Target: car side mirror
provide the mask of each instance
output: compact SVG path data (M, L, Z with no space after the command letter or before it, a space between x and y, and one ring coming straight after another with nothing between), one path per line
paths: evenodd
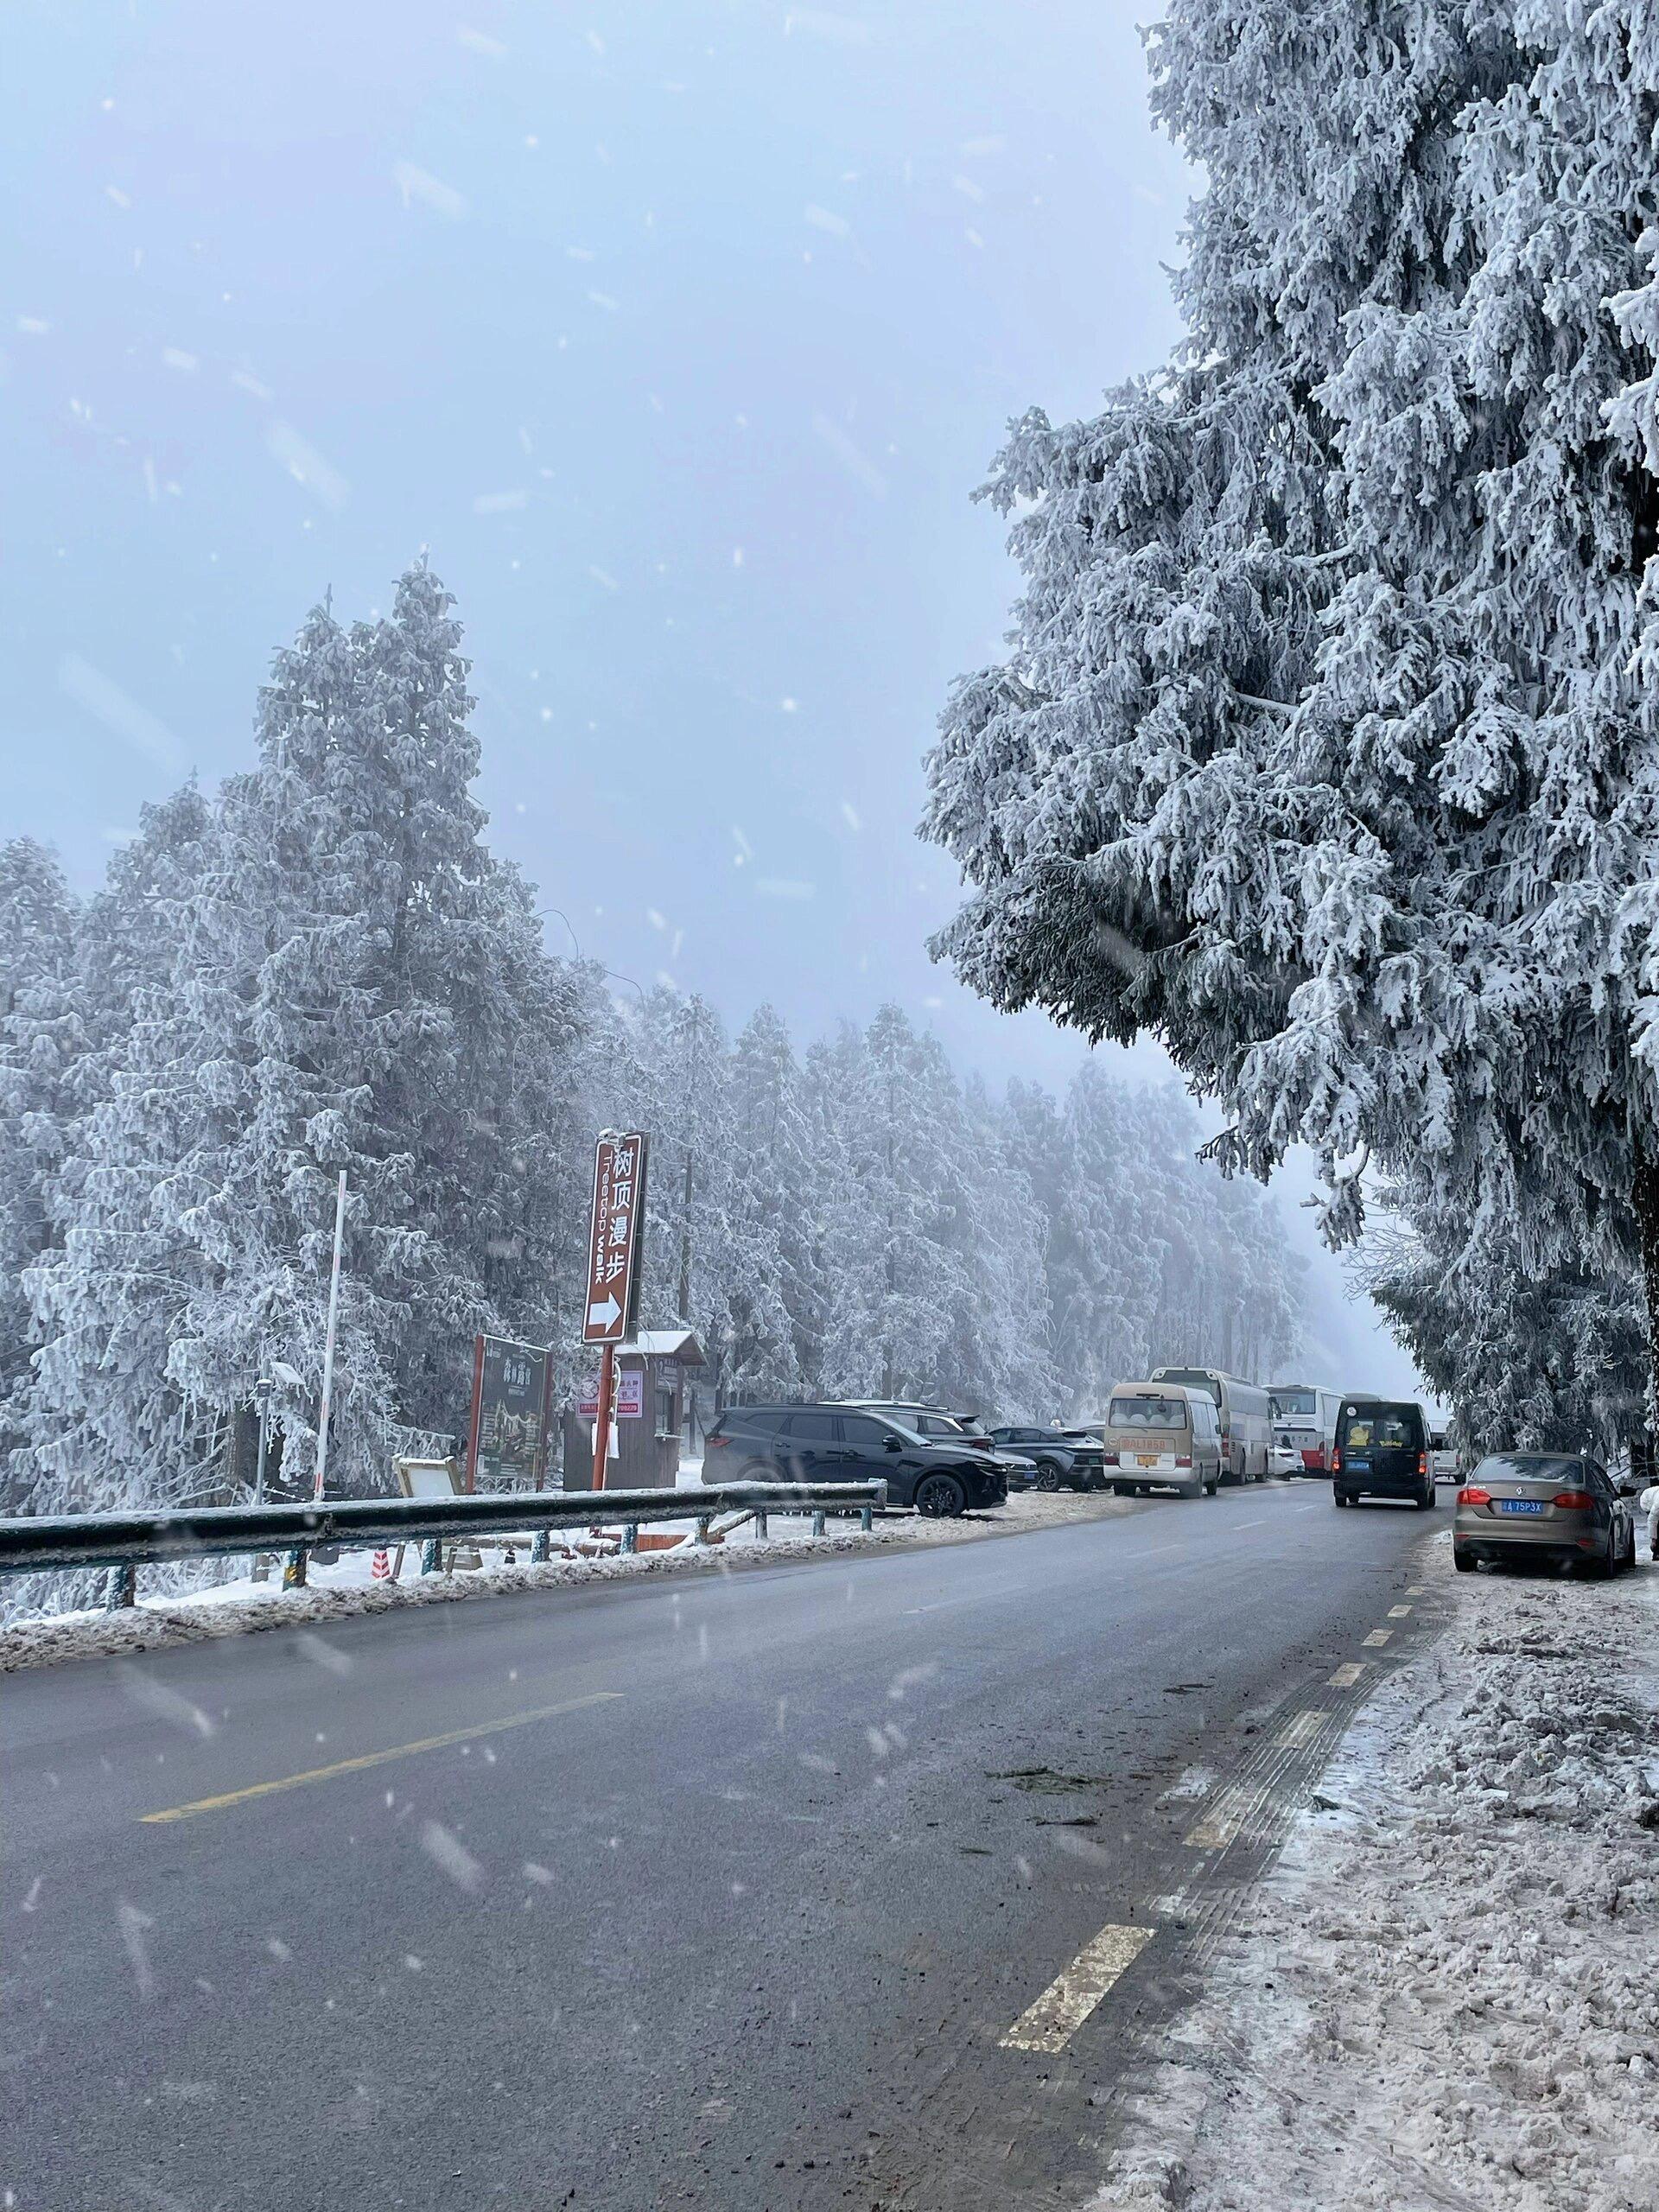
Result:
M884 1449L890 1452L898 1452L903 1449L901 1440L889 1435L884 1440Z

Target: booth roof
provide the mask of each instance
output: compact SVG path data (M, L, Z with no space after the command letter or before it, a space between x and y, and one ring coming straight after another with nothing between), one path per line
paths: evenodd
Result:
M632 1338L619 1343L616 1349L620 1355L634 1355L673 1358L686 1365L703 1364L703 1356L694 1332L688 1329L639 1331Z

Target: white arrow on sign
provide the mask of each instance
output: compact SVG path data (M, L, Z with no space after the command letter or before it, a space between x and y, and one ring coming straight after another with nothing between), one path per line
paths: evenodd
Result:
M621 1311L613 1296L608 1294L603 1302L589 1305L588 1320L589 1327L613 1327Z

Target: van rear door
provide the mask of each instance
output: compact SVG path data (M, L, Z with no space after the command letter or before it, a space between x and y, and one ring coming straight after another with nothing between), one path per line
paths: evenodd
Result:
M1186 1398L1172 1393L1137 1391L1115 1393L1109 1405L1103 1433L1104 1452L1109 1473L1115 1463L1122 1477L1151 1482L1187 1481L1192 1474L1193 1442Z

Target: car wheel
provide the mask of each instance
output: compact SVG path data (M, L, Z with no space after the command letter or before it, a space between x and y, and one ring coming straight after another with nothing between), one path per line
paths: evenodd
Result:
M957 1476L943 1472L927 1474L917 1485L914 1501L917 1512L927 1517L958 1517L966 1510L968 1501L965 1487Z
M1205 1486L1200 1478L1180 1488L1178 1494L1185 1499L1200 1499L1204 1494Z
M776 1483L783 1478L768 1461L752 1459L741 1465L737 1479L747 1482Z
M1059 1470L1052 1463L1043 1462L1039 1465L1034 1486L1038 1491L1049 1493L1057 1492L1060 1485Z
M1214 1497L1217 1493L1219 1484L1219 1476L1208 1478L1204 1486L1206 1495Z
M1413 1502L1417 1510L1431 1510L1435 1503L1432 1485L1420 1491Z
M1333 1502L1338 1508L1345 1508L1350 1505L1351 1500L1347 1493L1340 1490L1333 1489Z
M1474 1572L1478 1567L1478 1560L1473 1553L1454 1548L1453 1557L1454 1568L1461 1572Z

